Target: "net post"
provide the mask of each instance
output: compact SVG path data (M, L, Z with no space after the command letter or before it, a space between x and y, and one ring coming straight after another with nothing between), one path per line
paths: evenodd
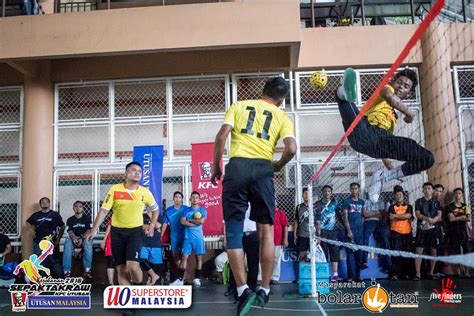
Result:
M315 240L316 232L315 224L314 217L313 188L313 184L311 181L308 186L308 200L309 222L310 244L310 251L311 257L310 255L311 277L311 296L317 298L316 275L316 263L315 259L316 255L316 238Z

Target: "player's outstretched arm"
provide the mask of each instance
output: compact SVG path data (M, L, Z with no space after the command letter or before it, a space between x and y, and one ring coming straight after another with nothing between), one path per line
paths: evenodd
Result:
M285 146L284 151L280 159L280 160L272 162L273 167L276 172L280 171L291 159L295 156L297 148L296 140L292 137L288 137L283 139L284 144Z
M106 216L109 212L109 210L102 208L101 208L94 222L92 229L84 235L84 239L85 241L93 239L100 225L103 221Z
M404 122L409 123L413 122L414 116L413 114L398 96L393 93L388 87L385 87L382 91L380 95L388 104L399 111L405 115Z
M211 182L213 185L217 185L217 181L221 179L222 171L220 165L223 153L224 153L225 143L229 134L232 130L232 126L228 124L223 124L220 129L216 136L214 146L213 164L212 167Z

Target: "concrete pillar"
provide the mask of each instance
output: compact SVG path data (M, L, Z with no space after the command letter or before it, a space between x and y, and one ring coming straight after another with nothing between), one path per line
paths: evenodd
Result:
M34 212L39 210L38 200L44 196L49 197L52 203L53 185L53 153L54 145L53 141L54 133L53 127L54 115L54 87L50 78L50 61L39 61L33 65L33 70L30 75L25 75L24 86L24 106L22 168L23 172L22 176L21 217L22 256L24 260L33 252L33 247L32 243L33 237L27 227L26 221Z
M451 70L451 41L447 24L433 22L421 40L422 54L423 60L420 70L421 91L424 131L425 133L426 147L432 151L436 160L435 164L428 172L428 177L431 182L443 184L446 190L450 191L457 187L462 187L462 172L459 129L458 124L457 110L454 97Z

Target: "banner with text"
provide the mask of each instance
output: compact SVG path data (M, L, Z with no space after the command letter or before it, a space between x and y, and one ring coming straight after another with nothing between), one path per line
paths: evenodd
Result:
M222 195L222 186L220 181L215 187L211 182L211 174L213 157L214 143L200 143L198 144L192 144L192 185L193 191L199 191L201 198L201 206L207 209L207 219L204 225L203 230L205 236L214 235L223 235L223 218L222 203L221 199Z
M134 146L133 153L133 160L139 162L142 166L142 179L139 184L143 186L150 190L154 197L161 210L163 173L163 157L164 153L163 149L163 145L156 145L152 146Z

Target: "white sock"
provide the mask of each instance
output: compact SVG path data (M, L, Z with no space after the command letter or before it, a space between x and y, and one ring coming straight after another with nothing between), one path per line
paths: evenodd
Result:
M385 182L387 182L394 179L398 179L404 176L401 166L397 166L397 167L391 170L384 170L382 176Z
M336 276L338 276L338 272L334 272L333 275L334 276L338 277Z
M269 296L270 290L270 289L265 288L261 287L258 289L264 290L267 296L268 294Z
M344 90L342 86L341 86L339 88L338 86L337 92L337 96L340 98L338 99L345 100L346 100L346 98Z
M237 291L239 298L247 288L249 288L247 284L237 287Z
M85 272L90 272L91 269L89 268L85 268Z

